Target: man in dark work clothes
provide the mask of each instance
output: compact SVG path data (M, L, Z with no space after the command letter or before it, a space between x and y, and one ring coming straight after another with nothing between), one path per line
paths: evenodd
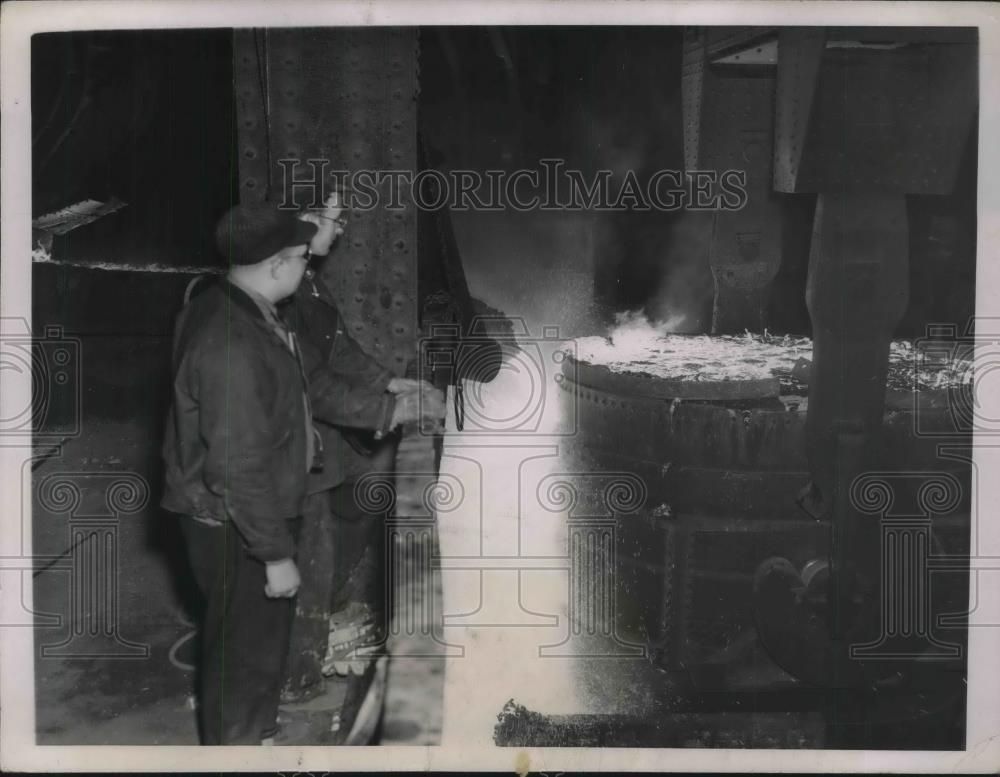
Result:
M304 372L295 336L282 321L275 304L293 293L304 275L310 239L318 232L315 226L268 208L236 206L219 221L216 237L227 264L227 275L184 306L176 322L173 358L173 401L164 439L165 491L161 505L176 516L185 537L191 569L207 603L201 631L200 684L201 738L206 745L259 745L274 735L293 602L300 580L295 558L307 478L316 450Z
M351 338L332 296L319 276L313 259L297 292L281 309L301 345L315 423L322 440L323 468L310 474L299 562L302 581L296 607L283 702L303 701L325 692L324 676L347 675L346 682L370 680L370 662L364 658L364 649L383 642L388 624L384 516L369 514L355 498L354 484L364 473L381 472L390 477L393 469L397 426L418 421L440 423L445 413L443 394L426 383L393 376ZM311 257L324 257L346 224L332 194L325 211L302 216L319 227L310 247Z
M226 720L212 712L215 696L202 701L202 719L210 719L203 736L206 744L268 743L277 732L275 717L278 691L282 683L282 660L288 655L286 690L301 699L322 692L322 666L330 626L328 617L346 595L375 605L384 600L379 587L385 573L377 542L384 534L380 522L356 509L350 484L342 485L349 469L356 475L373 468L390 469L392 461L391 431L399 425L418 419L418 408L432 411L439 397L416 382L395 378L361 350L347 334L330 296L307 268L313 254L325 254L342 230L335 198L324 211L296 218L269 205L237 206L219 223L219 250L235 264L258 260L256 242L270 246L271 232L291 231L301 245L280 250L295 261L295 282L308 277L308 291L287 302L295 287L280 274L276 282L285 284L269 306L255 303L268 327L295 335L295 352L301 367L292 362L300 394L297 406L317 430L319 441L308 435L311 470L294 479L303 492L287 520L298 514L306 519L294 521L297 536L293 577L267 593L279 597L275 605L240 607L239 612L268 612L280 603L289 613L297 593L290 651L288 621L260 620L258 648L240 654L270 655L275 672L273 698L263 726L250 721L254 714L242 696L260 691L260 681L240 681L234 673L242 665L232 660L225 661L228 695L217 698ZM260 497L245 504L250 517L267 510L274 494L282 495L292 480L283 474L288 458L271 462L251 479ZM190 285L186 311L216 306L215 298L233 283L205 276ZM341 432L329 422L368 431L386 441L377 457L363 457L348 447ZM187 489L170 485L171 463L178 448L168 433L168 494L163 506L183 514L197 514L196 497L170 497ZM268 412L269 424L241 423L222 426L234 433L264 427L291 434L291 439L305 438L306 422L290 424ZM208 535L215 524L190 519L189 548L201 547L200 534ZM253 536L243 537L249 527L241 526L242 511L230 508L240 535L228 545L237 548L248 543L254 554ZM205 362L220 368L222 377L233 374L226 356ZM361 566L362 592L353 595L347 583ZM225 385L256 397L253 384L228 380ZM261 570L283 572L283 566L256 562ZM251 412L252 403L233 401L229 406ZM229 449L242 462L243 442ZM203 684L213 685L212 675L202 672ZM219 661L209 656L202 665L215 666ZM269 265L264 267L265 280L272 280ZM206 622L223 620L206 613ZM218 520L224 521L227 513L221 507ZM312 402L318 402L319 414L313 411ZM218 721L227 731L218 731Z

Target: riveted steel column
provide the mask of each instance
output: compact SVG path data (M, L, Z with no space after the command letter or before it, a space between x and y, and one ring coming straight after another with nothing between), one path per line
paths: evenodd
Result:
M409 188L391 173L417 170L416 149L417 40L414 28L276 28L235 33L241 196L299 207L314 205L314 193L345 181L345 173L371 172L375 193L351 211L346 232L321 271L336 299L353 337L380 362L401 375L415 356L416 328L416 215Z
M266 31L261 29L240 29L234 31L233 44L233 63L237 132L237 142L233 152L239 172L239 200L245 203L258 203L267 200L270 178L267 115L268 98L265 69L266 61L263 55Z
M806 299L813 325L813 360L807 421L811 468L818 483L829 482L834 463L825 459L838 425L849 424L854 430L867 434L881 428L888 366L889 343L908 302L908 232L905 199L902 194L857 194L845 195L822 194L817 202L806 292Z
M699 143L701 131L701 111L704 86L706 58L706 32L701 28L685 27L682 60L682 105L684 136L683 134L685 169L690 170L698 169L699 161Z
M772 193L772 168L774 85L773 68L716 66L709 59L710 37L721 33L705 30L689 33L685 43L682 87L685 116L685 159L688 171L701 170L722 177L728 170L745 177L746 201L739 210L716 208L709 255L715 286L712 332L721 333L763 330L770 285L781 264L782 205Z
M889 342L906 307L908 295L909 234L905 194L943 194L951 191L975 106L975 45L920 43L870 49L840 48L837 42L825 44L814 96L807 99L808 83L817 67L817 40L788 32L791 44L782 49L779 80L779 131L785 134L776 151L776 182L788 191L819 193L807 285L807 302L813 324L814 353L808 413L810 469L824 499L831 499L845 484L834 484L837 428L864 436L868 449L881 425Z
M775 127L773 176L774 190L781 192L794 192L813 104L825 42L824 28L790 28L779 32L779 58L776 81Z

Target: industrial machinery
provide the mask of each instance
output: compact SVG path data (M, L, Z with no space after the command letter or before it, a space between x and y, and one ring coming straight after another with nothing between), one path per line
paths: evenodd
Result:
M964 710L964 657L971 470L971 380L970 331L954 326L908 344L908 385L890 385L890 343L907 306L910 257L922 262L926 247L912 244L908 214L922 195L949 195L976 140L975 30L693 28L686 31L683 76L685 158L687 170L744 170L748 195L746 208L714 214L709 255L715 286L712 334L763 332L770 287L783 262L797 260L782 220L792 204L815 201L805 296L812 322L811 358L797 387L761 380L667 379L641 359L631 366L567 361L564 388L577 396L584 445L591 467L641 474L650 492L645 512L621 518L615 559L619 632L646 642L656 663L697 695L776 691L793 707L809 697L827 721L826 746L858 747L874 741L872 731L894 730L900 743L919 730L928 742L961 742L953 722ZM965 360L956 383L920 384L920 372L944 352L953 358L965 342ZM668 370L683 358L664 354L659 365Z

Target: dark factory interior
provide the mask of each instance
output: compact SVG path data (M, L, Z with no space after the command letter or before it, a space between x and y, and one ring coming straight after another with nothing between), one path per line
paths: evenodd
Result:
M213 243L214 224L234 203L279 195L278 155L327 156L340 168L522 171L554 158L587 177L606 169L615 183L629 170L643 180L659 170L746 169L748 205L737 211L629 207L369 212L336 250L328 279L355 338L400 376L437 320L433 300L447 299L467 337L476 321L489 321L507 359L544 328L580 349L545 390L575 404L577 465L599 473L627 472L642 482L646 503L620 521L606 563L614 579L612 641L645 646L637 667L605 674L597 654L578 660L589 677L587 704L565 714L511 705L492 736L498 744L962 749L965 735L965 611L970 511L970 427L951 411L967 387L913 378L913 357L933 329L937 352L968 333L975 309L978 101L976 29L956 28L439 27L367 29L193 29L45 33L32 39L33 332L73 344L74 381L44 399L31 467L33 552L48 560L33 570L37 731L39 744L194 744L192 627L198 607L177 528L160 513L162 435L171 391L171 332L192 277L222 268ZM625 374L587 357L631 320L639 332L801 346L808 357L777 380L678 381L641 364ZM918 532L923 555L940 561L927 617L951 613L950 625L893 636L918 645L916 657L878 659L878 636L870 633L888 534ZM378 733L384 743L434 744L446 662L396 660ZM893 481L898 522L864 520L852 489L873 471ZM70 229L46 229L40 218L87 199L116 206ZM872 660L842 660L844 642L867 645ZM89 575L105 582L91 598L78 594ZM956 492L936 503L926 495L941 483ZM823 601L804 615L803 597Z

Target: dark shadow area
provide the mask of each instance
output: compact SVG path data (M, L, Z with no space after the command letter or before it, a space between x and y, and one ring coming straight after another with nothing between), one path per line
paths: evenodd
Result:
M38 34L32 38L32 106L33 216L37 217L87 199L106 201L114 196L128 204L120 211L55 239L52 254L58 259L83 260L130 264L204 265L214 261L212 230L217 219L235 201L236 179L231 33L230 29L108 31Z

